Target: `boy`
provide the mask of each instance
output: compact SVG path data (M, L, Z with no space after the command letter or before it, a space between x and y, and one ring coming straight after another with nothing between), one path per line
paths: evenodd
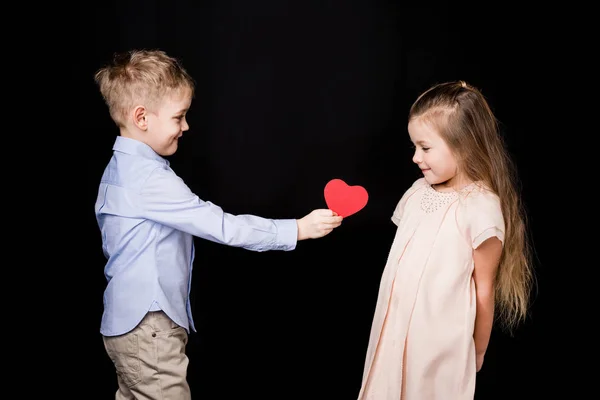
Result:
M279 250L288 251L295 249L297 241L325 236L341 224L342 218L328 209L317 209L300 219L273 220L250 215L233 215L225 213L219 206L199 199L173 171L163 157L173 155L178 147L178 140L189 127L185 117L194 95L194 81L178 62L161 51L132 51L115 57L112 64L99 70L94 77L120 133L113 146L113 154L102 176L95 208L96 217L101 233L104 253L107 258L105 273L108 282L104 295L104 310L101 327L105 348L116 368L119 387L115 399L191 399L190 390L186 380L188 360L185 351L189 329L195 330L189 304L189 294L194 253L193 236L232 246L257 251Z

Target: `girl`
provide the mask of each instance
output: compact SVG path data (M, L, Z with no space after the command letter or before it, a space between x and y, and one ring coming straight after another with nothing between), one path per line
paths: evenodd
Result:
M392 215L392 220L398 227L381 280L366 358L359 400L474 399L476 373L481 369L490 337L495 311L499 320L510 330L524 320L528 307L530 286L532 278L524 215L515 182L516 178L511 161L499 134L496 120L485 99L477 89L461 81L436 85L421 95L410 108L408 130L415 149L413 160L424 174L403 195Z

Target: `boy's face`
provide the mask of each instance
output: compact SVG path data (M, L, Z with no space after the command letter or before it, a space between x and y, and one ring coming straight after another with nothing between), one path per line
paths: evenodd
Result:
M191 104L191 91L187 89L175 92L163 100L155 112L147 112L147 125L148 129L145 133L144 142L150 146L155 152L162 156L168 156L172 155L177 151L178 145L178 140L189 127L186 118L186 114Z

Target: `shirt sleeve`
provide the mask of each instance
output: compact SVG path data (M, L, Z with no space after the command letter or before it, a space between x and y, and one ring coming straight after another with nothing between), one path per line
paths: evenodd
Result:
M472 200L468 202L468 213L469 217L468 219L467 234L470 239L473 249L479 247L483 242L491 237L496 237L504 244L504 240L505 226L499 198L491 192L478 192Z
M150 175L139 193L139 206L142 217L207 240L235 247L240 247L254 251L282 250L287 251L295 249L297 241L297 223L295 219L269 219L252 215L234 215L224 212L222 208L208 201L203 201L189 189L182 179L169 169L157 168Z

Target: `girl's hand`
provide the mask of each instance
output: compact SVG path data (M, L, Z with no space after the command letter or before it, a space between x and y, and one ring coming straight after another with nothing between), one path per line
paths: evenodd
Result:
M477 354L476 357L476 372L478 372L481 370L484 360L484 354Z

